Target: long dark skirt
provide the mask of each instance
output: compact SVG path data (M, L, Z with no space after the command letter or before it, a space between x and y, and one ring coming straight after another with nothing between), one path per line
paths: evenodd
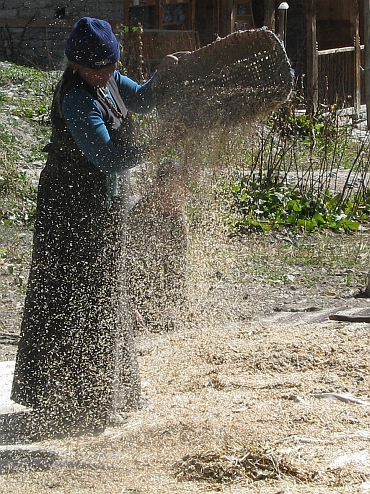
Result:
M89 169L68 170L50 159L40 178L32 260L11 397L15 402L39 410L52 421L63 426L105 427L109 413L116 407L123 408L136 405L139 397L139 382L137 364L132 345L131 324L126 306L124 288L124 272L125 202L124 195L107 204L105 176L97 170Z

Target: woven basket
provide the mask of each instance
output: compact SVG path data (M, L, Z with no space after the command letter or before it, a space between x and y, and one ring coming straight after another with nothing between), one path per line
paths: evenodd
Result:
M218 126L231 126L262 118L274 111L289 98L293 85L293 72L284 48L278 37L265 28L248 31L239 31L188 54L180 58L178 65L164 67L154 85L154 94L159 117L166 127L175 126L190 131L209 130Z

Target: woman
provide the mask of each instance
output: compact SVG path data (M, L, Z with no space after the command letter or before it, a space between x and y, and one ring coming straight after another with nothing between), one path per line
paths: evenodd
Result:
M35 410L38 424L54 433L78 433L91 430L101 430L107 425L113 412L137 407L140 391L137 363L133 352L128 314L125 303L122 269L128 176L127 170L137 164L142 153L140 148L134 145L132 129L128 112L146 113L154 107L151 88L155 76L142 86L116 71L120 54L119 45L108 22L85 16L75 24L68 39L65 52L69 63L55 91L52 108L52 138L47 148L48 160L40 178L32 260L12 390L12 400ZM176 57L167 56L161 64L176 61Z

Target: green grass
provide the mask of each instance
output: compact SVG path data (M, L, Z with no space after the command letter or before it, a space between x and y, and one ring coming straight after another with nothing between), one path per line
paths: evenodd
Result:
M47 72L32 68L9 63L5 66L0 66L0 86L4 87L11 86L20 86L24 92L38 95L41 99L52 96L56 81L58 80L58 73L54 72Z
M14 224L10 225L0 224L0 264L1 268L0 291L6 292L10 290L23 295L25 294L27 277L28 277L28 267L31 260L32 238L32 231L28 228L18 226Z
M370 234L366 232L353 234L307 233L295 234L290 231L261 233L250 233L242 237L223 238L217 233L212 235L213 241L207 244L201 243L205 232L199 231L194 233L195 247L190 249L190 257L195 257L193 277L202 285L206 273L210 273L217 285L217 279L229 282L230 287L245 286L247 291L249 286L265 286L267 291L271 287L277 287L284 292L289 291L289 297L294 298L294 289L307 289L312 293L342 297L351 291L356 291L366 284L370 255ZM207 232L207 238L211 236ZM200 274L196 272L199 268Z
M0 85L2 89L0 96L0 111L5 112L7 118L2 121L0 129L0 223L9 225L14 224L26 224L32 221L35 212L37 191L29 176L24 170L31 167L34 161L45 161L46 157L41 148L48 142L51 130L49 120L53 91L59 74L11 64L0 66Z
M0 153L0 224L24 224L32 221L35 211L37 189L25 172L20 170L19 163L22 163L22 157L15 144L15 139L6 132L0 132L0 146L2 146Z

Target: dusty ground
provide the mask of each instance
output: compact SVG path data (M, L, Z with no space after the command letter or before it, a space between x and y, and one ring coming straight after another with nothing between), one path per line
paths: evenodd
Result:
M369 325L365 323L341 323L328 320L328 313L354 310L368 313L369 299L354 297L365 280L363 265L349 269L344 265L330 269L324 264L305 264L297 259L289 265L278 256L276 240L251 237L242 241L228 241L207 232L192 238L190 254L190 310L176 331L165 334L143 334L138 339L145 408L130 416L130 421L120 428L108 429L103 435L23 445L2 445L0 451L0 493L139 493L148 494L212 492L241 493L370 493L370 460ZM10 251L1 261L1 360L12 360L19 326L30 245L30 234L22 231L13 242L23 254L22 260L10 259ZM348 248L361 250L368 262L368 235L359 238L352 237ZM344 248L344 239L332 238L336 249ZM320 255L320 245L312 243L311 256ZM357 403L344 401L347 394L364 401ZM333 394L330 400L313 396L324 392ZM290 244L292 240L280 238L279 242Z

